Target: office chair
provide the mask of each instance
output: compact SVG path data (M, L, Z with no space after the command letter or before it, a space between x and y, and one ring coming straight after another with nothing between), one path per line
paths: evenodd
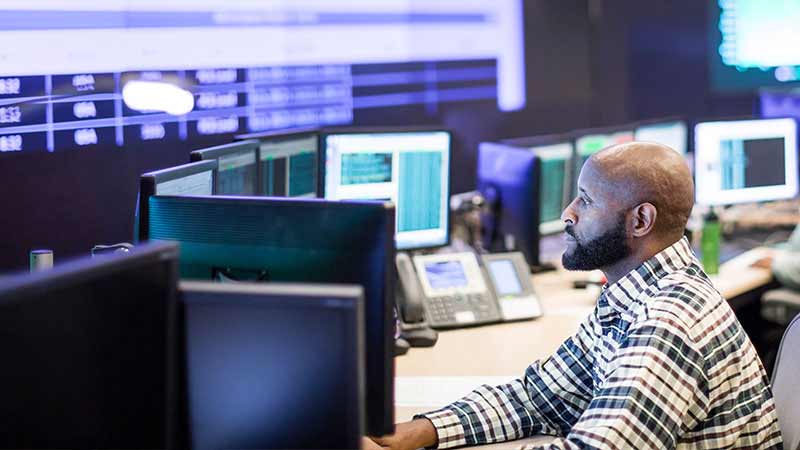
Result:
M800 391L797 390L796 383L797 374L800 373L800 330L800 315L794 318L787 328L782 338L775 363L772 379L772 387L785 450L800 450Z

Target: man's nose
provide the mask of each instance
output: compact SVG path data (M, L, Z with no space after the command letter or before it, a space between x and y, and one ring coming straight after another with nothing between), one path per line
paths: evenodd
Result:
M577 216L575 213L574 207L575 203L578 199L577 196L562 212L561 216L561 220L567 225L575 225L577 222Z

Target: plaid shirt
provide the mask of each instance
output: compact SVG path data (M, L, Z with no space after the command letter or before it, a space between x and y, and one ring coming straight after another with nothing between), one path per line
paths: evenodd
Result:
M553 356L529 366L523 378L498 387L483 386L445 408L422 415L433 423L439 436L439 448L504 441L540 434L561 436L546 448L578 449L653 448L717 449L726 448L781 448L781 437L769 382L757 354L726 301L711 284L684 237L612 285L605 287L594 310L581 324L577 333L565 341Z

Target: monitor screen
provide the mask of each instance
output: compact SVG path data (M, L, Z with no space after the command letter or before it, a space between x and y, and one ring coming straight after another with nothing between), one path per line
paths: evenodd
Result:
M478 189L487 201L487 211L482 217L483 246L489 251L521 251L530 265L537 267L540 263L540 202L535 201L539 196L540 160L532 150L502 144L485 142L480 144L478 155Z
M46 271L0 279L0 357L4 363L0 376L0 414L3 418L0 448L60 448L139 449L172 448L171 436L177 398L172 391L174 370L169 364L174 350L171 337L177 289L177 245L161 243L138 246L126 254L115 254L66 262Z
M396 204L396 244L398 249L415 249L447 245L449 238L449 183L451 144L451 136L449 132L441 130L385 132L352 132L327 134L324 138L325 161L324 192L325 199L370 199L390 200Z
M255 197L171 197L151 196L150 201L150 219L147 232L152 240L177 241L181 246L180 270L182 278L204 280L269 281L359 284L363 286L365 294L367 370L367 431L374 436L392 433L394 424L393 382L394 376L393 356L395 323L393 315L394 297L394 207L389 203Z
M255 185L257 168L256 165L256 156L255 152L249 151L244 151L239 154L235 154L220 156L218 160L218 165L216 189L215 193L218 195L254 195L256 190L252 187Z
M792 119L767 119L759 120L724 121L698 123L695 128L695 160L696 200L699 204L714 205L775 200L794 197L798 191L798 179L796 122Z
M241 136L259 141L259 187L258 194L264 196L291 197L317 197L318 191L319 153L319 133L315 131L295 132L288 132Z
M687 155L688 139L688 127L685 121L679 120L674 121L645 123L637 126L634 131L634 139L637 141L643 141L659 143L668 146L683 155Z
M425 275L429 284L432 288L437 290L442 289L463 287L469 284L464 270L460 261L452 260L454 261L444 261L425 263Z
M257 187L258 167L257 163L259 143L255 140L247 140L193 151L190 155L191 161L217 160L217 169L215 173L214 195L240 195L249 196L256 195Z
M540 202L539 208L540 220L539 230L541 234L550 234L562 231L564 227L561 217L562 212L572 200L572 178L574 146L571 141L537 146L530 148L540 160L539 198Z
M198 450L214 450L226 448L257 449L358 449L363 435L363 342L362 289L358 286L287 284L181 282L180 295L184 318L185 378L182 386L187 398L187 448Z
M489 270L491 276L498 296L516 295L522 293L522 287L512 260L506 259L493 260L488 262Z
M709 57L711 87L718 92L753 92L757 87L797 85L800 76L800 51L797 45L796 25L800 17L800 3L793 1L783 1L773 2L761 0L726 0L708 2L710 10L708 28L710 48L708 53Z
M149 197L153 195L172 195L176 196L191 195L213 195L213 175L217 168L217 163L214 159L207 161L200 161L146 173L140 176L140 185L135 214L134 241L147 239L147 235L142 235L142 223L147 223L149 219Z
M187 195L211 195L213 191L213 170L208 170L176 179L164 181L156 184L155 191L155 195L172 195L176 196Z
M60 151L91 147L116 147L178 141L199 142L210 136L283 129L290 127L352 123L356 110L369 114L377 108L395 108L416 105L436 110L439 103L490 100L503 110L517 110L525 106L525 79L521 0L469 1L462 0L354 2L346 0L271 2L245 0L108 2L97 0L52 0L33 8L26 2L4 2L0 20L7 25L0 33L2 41L15 43L5 49L0 76L0 96L4 102L0 149L17 152ZM124 89L136 81L138 89Z
M791 117L796 119L800 119L800 92L796 89L759 89L760 118L784 118Z

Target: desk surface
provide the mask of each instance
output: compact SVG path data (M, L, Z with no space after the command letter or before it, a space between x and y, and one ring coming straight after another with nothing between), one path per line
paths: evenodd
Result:
M398 422L408 420L415 414L435 409L469 392L468 383L474 381L474 387L482 383L481 378L496 380L519 378L533 361L551 355L561 343L575 332L579 323L591 312L600 291L598 287L586 289L574 289L572 285L574 280L587 278L585 273L560 270L533 275L534 286L542 304L544 315L535 320L445 331L440 332L437 344L430 348L412 348L408 354L396 359L396 414ZM772 251L759 248L743 254L721 265L719 274L711 277L718 290L729 299L770 282L773 278L769 270L749 267L752 262L768 254ZM516 448L522 443L547 443L551 438L542 436L532 439L483 448ZM431 391L430 404L420 400L420 389ZM456 389L436 389L437 384L459 386L463 393Z

